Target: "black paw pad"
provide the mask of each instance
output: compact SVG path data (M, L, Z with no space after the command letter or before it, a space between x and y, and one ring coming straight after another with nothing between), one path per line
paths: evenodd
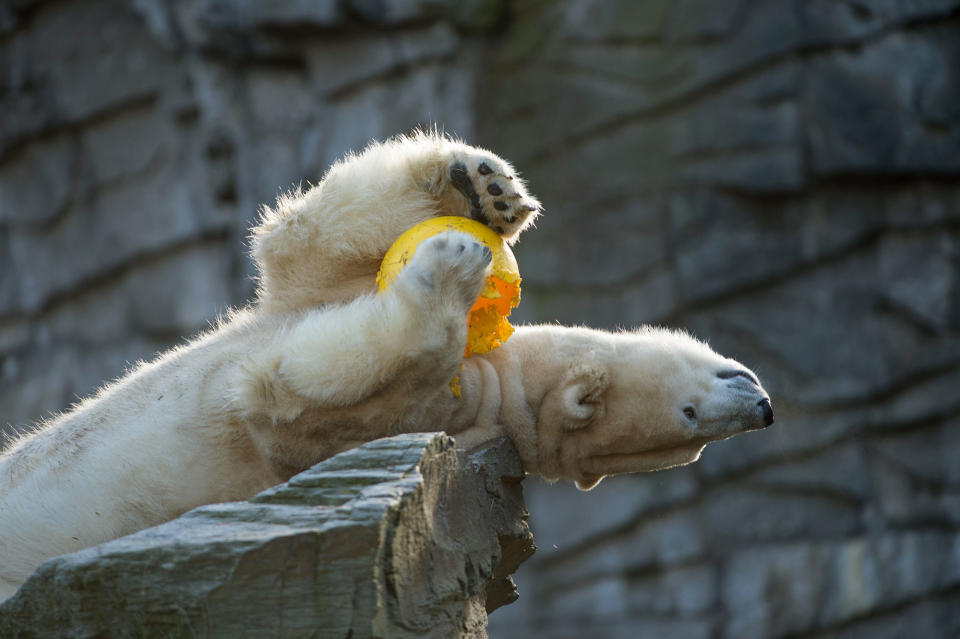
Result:
M495 183L491 183L487 188L487 192L492 195L497 196L501 195L503 192L500 186Z
M452 165L450 169L450 176L451 182L456 189L469 199L477 196L476 191L474 186L468 175L465 165L459 162Z
M481 163L478 167L478 172L482 175L488 175L492 173L492 169L485 163Z
M471 214L472 218L482 223L487 224L488 220L482 209L480 198L468 173L466 167L463 163L457 162L450 167L450 179L453 186L470 201L472 209Z
M500 211L506 211L509 207L509 206L506 202L502 201L495 201L494 204L494 208Z

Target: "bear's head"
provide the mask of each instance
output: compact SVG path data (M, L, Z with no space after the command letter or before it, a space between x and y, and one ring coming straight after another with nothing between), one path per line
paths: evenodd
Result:
M537 439L538 468L542 476L575 481L580 489L589 490L606 475L664 469L696 461L707 443L769 426L773 421L771 400L754 373L738 362L719 355L703 343L683 333L656 328L644 328L636 331L612 334L584 330L583 340L564 340L564 344L574 346L560 356L565 369L560 380L541 401Z

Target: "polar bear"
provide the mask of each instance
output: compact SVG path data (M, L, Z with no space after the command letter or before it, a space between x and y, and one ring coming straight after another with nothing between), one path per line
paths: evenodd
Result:
M12 444L0 456L0 600L9 596L47 558L93 545L166 521L202 504L245 499L332 455L380 437L425 429L445 429L466 449L506 434L515 442L527 472L591 488L606 474L654 470L695 461L706 443L771 424L773 416L769 397L751 370L684 334L651 328L619 333L554 326L523 326L499 349L463 360L467 314L490 270L490 251L463 233L447 232L424 242L387 291L376 294L375 275L382 256L402 230L435 215L462 215L483 221L512 243L541 210L509 163L493 154L434 134L420 134L373 146L334 165L316 187L280 199L253 231L253 253L261 273L256 301L190 343L158 357ZM452 395L448 382L460 372L461 397Z

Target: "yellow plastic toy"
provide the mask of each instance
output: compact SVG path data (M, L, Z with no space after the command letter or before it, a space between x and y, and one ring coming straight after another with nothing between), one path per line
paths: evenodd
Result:
M385 255L377 276L378 289L385 290L414 254L420 243L433 236L446 231L458 231L468 234L492 250L492 269L484 288L468 315L468 332L465 357L478 353L485 353L499 346L508 339L514 330L507 318L520 301L520 286L521 280L517 263L512 251L499 235L486 226L471 219L453 216L446 216L431 219L418 224L401 234ZM457 378L450 384L455 395L459 397L459 384Z

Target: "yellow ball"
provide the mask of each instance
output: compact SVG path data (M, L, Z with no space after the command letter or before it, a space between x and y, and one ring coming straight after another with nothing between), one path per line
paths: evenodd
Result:
M499 346L508 339L514 330L507 318L520 301L520 277L517 262L511 250L499 235L486 226L471 219L453 216L445 216L427 220L410 228L395 241L384 257L377 278L379 290L385 290L414 254L420 243L433 236L446 231L459 231L467 234L488 247L492 252L492 269L484 288L468 315L468 333L465 357L475 353L485 353Z

